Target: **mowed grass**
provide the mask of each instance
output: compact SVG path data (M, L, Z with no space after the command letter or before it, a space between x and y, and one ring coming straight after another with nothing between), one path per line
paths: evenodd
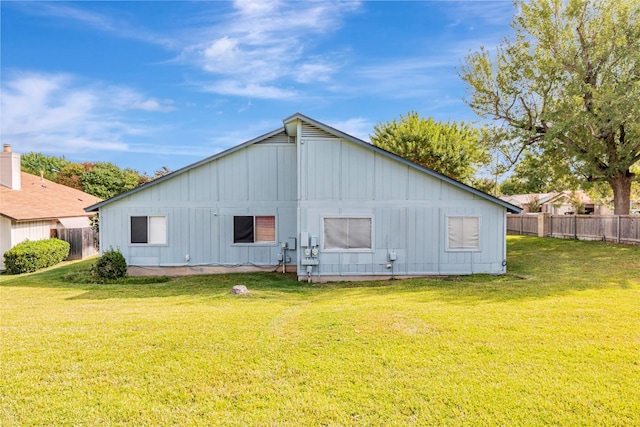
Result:
M640 248L552 239L508 237L508 275L311 285L274 273L177 278L164 283L101 285L74 284L65 279L70 272L86 269L92 261L68 264L36 274L0 277L0 426L120 425L125 426L194 425L309 426L376 425L632 426L640 424ZM248 297L229 295L229 289L243 283L253 292Z

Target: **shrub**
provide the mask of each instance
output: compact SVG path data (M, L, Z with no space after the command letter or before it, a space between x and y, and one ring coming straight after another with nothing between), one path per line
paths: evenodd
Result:
M27 240L6 251L4 255L5 267L8 273L13 274L18 274L31 272L57 264L64 260L69 254L70 246L68 242L53 238L43 240L33 241Z
M127 266L126 261L119 249L115 250L111 248L105 252L98 259L91 269L92 274L102 279L106 279L111 280L125 277L127 273Z

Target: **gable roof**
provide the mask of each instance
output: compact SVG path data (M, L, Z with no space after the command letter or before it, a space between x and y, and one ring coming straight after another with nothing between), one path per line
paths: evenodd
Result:
M22 184L20 190L14 190L0 185L0 215L19 222L39 220L50 220L63 218L92 216L83 209L88 205L99 203L102 199L73 188L53 182L21 171L21 180Z
M283 127L240 144L231 148L187 166L141 186L86 208L87 212L97 211L101 207L142 190L150 186L155 185L195 168L242 149L253 144L258 143L283 132L290 136L297 136L297 123L301 121L316 127L339 138L344 139L411 167L429 175L475 195L482 199L488 200L505 208L510 212L519 213L523 209L508 202L495 197L434 171L407 160L402 157L373 145L367 142L299 113L283 119Z

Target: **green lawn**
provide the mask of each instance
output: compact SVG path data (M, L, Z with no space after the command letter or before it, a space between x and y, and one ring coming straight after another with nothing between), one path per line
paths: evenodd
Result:
M149 284L92 285L72 283L64 277L74 270L86 269L91 262L71 263L36 274L0 277L0 426L128 425L238 425L287 426L310 425L369 425L640 426L640 248L531 237L508 237L508 275L378 282L307 285L277 273L190 277ZM253 292L248 298L228 294L234 284L244 284Z

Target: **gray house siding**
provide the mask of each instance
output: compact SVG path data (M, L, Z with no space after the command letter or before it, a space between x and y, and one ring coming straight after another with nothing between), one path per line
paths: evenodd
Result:
M158 185L151 185L128 196L100 208L101 234L102 249L120 248L129 265L144 266L181 266L218 265L225 266L248 265L274 265L280 250L278 243L296 235L296 149L294 144L282 143L288 139L278 136L259 144L254 144L174 176ZM233 217L243 215L276 217L276 243L233 244ZM166 216L167 240L165 244L151 245L130 244L130 216Z
M361 276L406 276L485 273L498 274L505 272L506 244L506 211L520 211L514 206L398 157L302 115L295 115L284 120L284 127L184 168L149 184L88 208L100 211L102 250L119 247L130 265L160 267L183 266L219 266L228 267L277 266L282 242L297 243L287 253L300 278L306 278L309 271L313 280ZM234 216L275 216L275 243L234 243ZM166 222L166 240L159 244L132 244L130 230L131 216L162 217ZM305 250L310 243L316 244L317 256L306 256ZM354 244L344 243L352 238L349 232L342 233L342 227L354 227Z
M307 173L301 173L300 230L318 238L320 249L318 265L313 267L312 275L389 275L389 252L395 252L397 259L393 264L393 274L398 275L434 275L443 274L504 273L503 261L506 257L503 238L506 213L505 209L439 179L425 174L408 165L344 139L332 137L319 138L317 132L313 138L304 138L300 145L301 153L301 169ZM362 250L352 249L346 250L324 249L323 221L325 217L360 218L372 218L372 248ZM447 250L447 216L471 216L480 218L480 247L474 251ZM300 254L299 272L306 270Z

